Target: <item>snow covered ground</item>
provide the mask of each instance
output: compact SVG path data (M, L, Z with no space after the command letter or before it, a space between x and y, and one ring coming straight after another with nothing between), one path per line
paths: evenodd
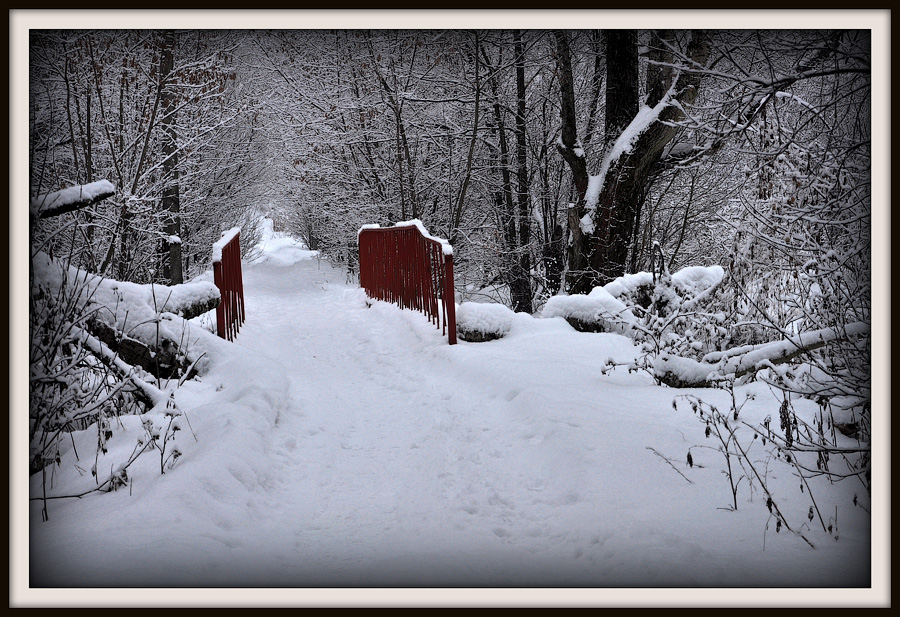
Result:
M870 516L864 509L872 508L862 484L812 482L813 496L824 517L837 517L838 535L806 519L811 499L787 465L771 460L757 441L750 452L774 488L787 520L817 547L775 525L756 482L746 478L738 486L738 510L732 511L724 458L686 405L673 409L673 397L689 393L727 410L729 394L719 390L682 391L656 386L648 374L598 370L606 359L628 362L638 351L629 339L615 334L578 334L562 318L542 319L515 314L508 335L496 342L449 344L423 315L377 301L369 308L364 293L337 270L289 238L267 234L262 258L244 269L247 320L233 345L215 345L209 373L177 390L177 402L190 421L176 437L183 456L161 475L159 455L145 454L131 470L130 488L49 502L49 521L42 523L39 500L29 504L30 601L52 603L63 587L69 603L240 605L305 603L538 604L854 604L872 581ZM751 424L778 413L778 402L764 386L752 383L739 391L758 395L740 413ZM115 426L108 460L128 457L142 429L134 416ZM58 470L60 491L93 479L80 473L69 456ZM37 475L29 486L32 497L41 494ZM573 588L547 595L532 595L548 588ZM97 436L82 435L86 452ZM329 595L327 588L362 588ZM198 594L187 588L219 588Z

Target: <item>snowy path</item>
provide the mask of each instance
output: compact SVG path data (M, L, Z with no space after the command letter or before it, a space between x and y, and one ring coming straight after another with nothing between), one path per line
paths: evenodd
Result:
M655 386L647 375L616 372L602 377L596 367L604 359L628 360L636 353L629 339L615 335L575 333L562 319L516 321L508 337L489 343L452 345L422 315L379 302L368 308L361 290L345 283L344 274L287 241L269 247L264 261L244 267L248 318L236 342L201 380L187 383L176 394L200 440L180 435L186 453L171 472L135 471L132 491L54 503L49 523L39 523L38 507L32 504L32 575L46 585L334 587L419 586L647 587L846 586L868 578L868 519L842 505L842 542L812 533L820 547L813 552L798 537L765 529L768 515L759 497L747 493L738 512L725 511L729 496L718 452L695 448L692 471L682 462L688 447L704 441L696 419L672 411L673 390ZM783 506L803 517L809 502L795 489ZM648 447L669 456L693 480L690 484ZM725 405L725 392L704 391L706 399Z
M454 352L420 314L404 313L398 324L398 312L386 307L367 309L358 290L345 288L342 273L309 259L290 268L264 265L248 271L246 292L253 317L239 336L240 347L273 355L290 381L286 406L279 411L267 460L274 480L265 494L265 517L278 540L271 558L288 563L292 550L314 555L316 563L304 576L329 582L330 572L346 572L363 584L374 574L373 584L438 584L447 580L474 585L523 575L510 566L508 550L526 560L555 546L575 558L581 545L601 540L581 537L560 508L578 503L585 488L585 474L578 449L581 438L565 438L581 428L576 422L548 418L545 413L524 415L517 420L510 408L539 408L550 401L532 394L527 404L514 404L523 389L511 373L508 385L489 382L448 362ZM535 446L547 439L554 441L550 459L535 458ZM533 571L534 583L554 574L556 562ZM484 554L486 544L504 549ZM522 493L529 496L528 505L520 503Z

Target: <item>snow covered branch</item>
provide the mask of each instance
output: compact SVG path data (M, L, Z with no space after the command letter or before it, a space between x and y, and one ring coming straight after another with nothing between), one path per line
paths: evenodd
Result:
M102 180L88 184L72 186L55 192L41 195L31 201L30 208L30 217L34 219L47 218L57 216L97 203L114 195L115 187L108 180Z
M721 352L714 352L706 355L699 361L664 353L659 355L654 361L653 366L655 376L664 383L673 387L709 387L719 380L729 377L738 378L757 370L789 362L800 356L837 342L868 335L870 331L870 324L861 322L850 324L843 329L829 328L799 334L784 340L757 345L750 345Z

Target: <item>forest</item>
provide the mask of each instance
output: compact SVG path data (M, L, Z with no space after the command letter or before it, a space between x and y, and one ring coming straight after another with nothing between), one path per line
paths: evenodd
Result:
M60 235L54 226L36 225L34 242L64 245L74 265L129 281L179 283L206 267L205 256L223 226L251 222L260 211L271 212L280 227L296 231L309 246L337 259L353 260L354 235L362 224L418 219L457 248L461 294L488 294L517 310L532 312L558 292L584 293L623 274L648 269L657 243L668 268L721 263L766 314L783 310L768 305L803 303L766 300L764 287L789 287L804 272L793 291L807 297L813 281L824 291L830 272L843 272L866 289L870 122L869 43L867 32L780 31L694 32L589 31L529 32L346 31L34 32L31 39L30 145L31 197L105 178L116 186L116 198L76 213L77 233Z
M30 191L34 200L59 189L108 180L116 195L61 218L37 217L31 244L84 271L135 283L180 284L209 268L208 251L223 229L242 225L245 251L252 251L261 213L352 272L356 266L356 232L362 226L418 219L454 246L458 299L486 299L532 314L557 294L584 294L627 273L716 265L727 269L726 280L692 319L688 344L707 353L867 321L870 313L870 40L866 31L36 31L30 40ZM867 362L846 359L853 383L852 391L866 392ZM854 340L844 353L859 354Z
M206 360L183 345L173 319L190 320L216 304L216 291L201 279L210 269L210 249L226 230L240 226L244 261L257 258L266 220L344 272L349 282L359 273L357 233L365 225L416 221L453 246L456 303L499 303L515 313L563 317L579 331L627 333L643 351L640 359L622 364L672 388L732 387L759 377L786 397L815 401L820 425L802 426L782 407L779 445L785 453L815 452L818 461L800 475L852 480L870 491L872 268L872 40L868 30L136 30L32 30L29 37L30 361L30 470L34 475L59 462L59 443L68 432L94 426L101 450L116 416L167 407L160 459L173 465L181 451L165 448L176 405L163 384L202 374ZM147 312L105 319L104 309L149 303ZM597 357L597 374L615 369L616 362ZM862 446L839 447L836 429ZM128 479L111 474L105 490ZM729 426L720 417L706 431Z

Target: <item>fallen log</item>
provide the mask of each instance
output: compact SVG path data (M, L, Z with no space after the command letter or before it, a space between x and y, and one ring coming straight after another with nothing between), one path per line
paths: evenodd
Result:
M139 340L127 336L98 319L92 319L85 324L85 329L97 339L106 345L109 350L129 365L138 367L151 374L158 379L170 379L183 376L192 363L183 353L179 353L179 345L168 338L161 338L158 345L145 343ZM192 378L193 374L186 378Z
M720 352L713 352L703 357L700 361L664 353L655 358L653 364L654 375L661 383L678 388L699 388L714 387L721 380L739 378L768 366L783 364L823 347L853 338L868 335L870 331L870 324L857 321L842 328L829 328L803 333L783 340L757 345L750 345Z
M184 321L216 308L221 301L220 292L213 283L202 281L170 286L160 285L144 285L107 279L72 266L65 266L40 251L32 260L35 287L31 293L38 295L45 293L57 294L64 289L63 296L71 299L75 314L90 316L83 321L85 329L130 365L137 366L159 378L180 377L196 358L192 350L180 349L189 327Z

